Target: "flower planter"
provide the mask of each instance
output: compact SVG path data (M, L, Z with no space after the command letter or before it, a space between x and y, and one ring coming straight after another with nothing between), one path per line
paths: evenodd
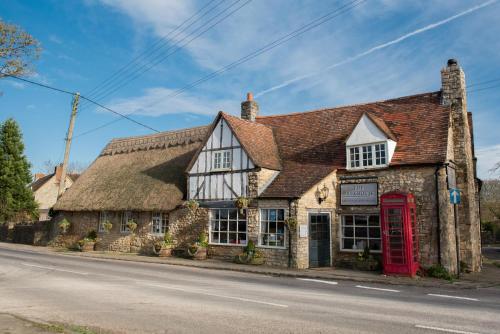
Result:
M207 247L195 246L194 247L190 247L187 249L188 255L192 258L196 260L203 260L207 259Z
M87 252L94 251L95 246L95 242L84 242L81 247L81 251L83 252Z
M168 257L172 256L172 248L170 247L162 247L158 253L158 256L161 257Z
M355 269L363 271L375 271L379 269L379 262L375 259L371 259L367 260L362 260L364 261L358 260L357 259L354 265Z
M260 257L258 258L252 258L249 263L252 265L263 265L265 262L264 258Z

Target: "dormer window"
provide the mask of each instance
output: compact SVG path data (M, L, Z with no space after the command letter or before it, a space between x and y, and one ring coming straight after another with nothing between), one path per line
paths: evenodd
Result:
M387 165L387 150L386 143L378 143L376 144L362 145L350 147L348 149L349 154L348 157L349 160L348 165L351 169L362 168L379 167Z
M226 150L222 151L218 151L214 152L213 159L213 170L225 170L230 169L231 165L232 156L230 150Z

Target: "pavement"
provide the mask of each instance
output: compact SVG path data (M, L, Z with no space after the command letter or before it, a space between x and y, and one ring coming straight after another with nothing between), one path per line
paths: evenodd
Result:
M456 289L453 285L432 287L357 281L346 279L340 280L259 274L230 270L215 270L190 266L129 261L62 254L47 250L0 243L0 308L3 312L36 321L55 323L67 323L94 328L107 333L425 333L445 333L480 334L497 333L500 326L500 290L496 287L479 286L473 289Z

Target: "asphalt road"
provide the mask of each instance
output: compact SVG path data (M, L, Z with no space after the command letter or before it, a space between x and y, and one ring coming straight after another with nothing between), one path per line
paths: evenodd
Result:
M490 288L474 290L442 289L359 283L347 281L326 281L306 280L164 265L93 259L15 250L4 248L0 244L0 311L38 320L61 322L98 327L108 331L132 333L463 333L500 333L500 289Z

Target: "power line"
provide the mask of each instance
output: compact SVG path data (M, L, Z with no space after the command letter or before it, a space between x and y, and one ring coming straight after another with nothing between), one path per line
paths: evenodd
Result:
M139 125L158 133L159 131L147 125L137 121L129 117L128 116L118 112L95 101L82 95L79 97L100 107L101 108L113 113L121 117Z
M468 85L467 88L475 87L476 86L480 86L486 84L500 81L500 78L496 78L496 79L489 80L480 82L478 82Z
M181 88L166 96L166 100L181 94L185 91L213 78L238 66L260 55L273 49L290 40L303 34L308 31L329 21L351 10L368 0L354 0L324 15L270 43L235 61ZM120 121L118 119L106 123L85 132L87 134L98 130ZM155 102L145 107L151 107L163 101L163 99ZM127 114L127 116L133 115L135 112ZM79 135L80 137L83 133Z
M191 16L167 34L161 37L154 42L150 47L140 54L131 60L126 64L116 71L110 76L104 80L85 95L91 96L98 89L102 87L106 87L113 79L120 76L124 71L135 63L138 63L141 58L145 58L155 53L162 48L168 43L168 39L174 32L178 30L188 22L205 10L209 6L216 0L212 0ZM209 13L219 6L224 0L220 0L215 6L211 8L179 33L184 31L191 26L200 20Z
M149 126L139 122L123 114L113 110L103 105L84 96L80 95L80 99L81 98L100 107L101 108L120 116L121 117L146 128L156 132L161 132ZM66 90L55 87L30 80L13 75L8 75L4 76L13 78L32 84L48 89L74 96L76 93L71 92Z
M175 47L175 49L166 55L159 55L152 60L153 63L145 64L135 70L124 77L122 82L116 83L119 85L110 86L107 90L96 95L94 98L101 100L127 85L165 60L169 57L176 53L184 47L192 42L228 18L237 11L249 4L253 0L248 0L236 8L232 10L227 14L197 34L182 45L179 44L187 39L195 33L205 27L209 23L243 0L236 0L229 6L210 19L210 20L197 28L178 42L166 50L167 51Z
M67 94L72 95L76 94L75 92L71 92L60 88L55 87L45 84L16 76L14 75L8 74L4 76L8 78L14 78L18 80L33 84L41 87L56 91Z
M500 84L496 85L495 85L487 87L475 89L468 91L468 93L473 93L482 91L496 88L500 88ZM500 80L496 80L494 81L498 81ZM493 82L493 81L494 80L490 81Z

